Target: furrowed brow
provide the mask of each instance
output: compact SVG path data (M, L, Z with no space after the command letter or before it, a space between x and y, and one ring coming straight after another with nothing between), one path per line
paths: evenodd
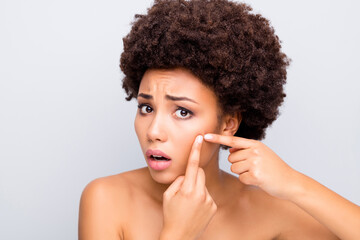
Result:
M185 97L179 97L175 96L167 95L164 97L169 100L176 101L188 101L198 104L197 102L189 98Z

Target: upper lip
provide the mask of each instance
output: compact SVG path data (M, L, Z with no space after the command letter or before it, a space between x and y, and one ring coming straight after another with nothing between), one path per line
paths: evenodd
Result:
M170 159L171 159L171 158L160 150L154 149L156 150L150 149L146 151L146 154L147 158L151 157L152 155L166 157L164 158Z

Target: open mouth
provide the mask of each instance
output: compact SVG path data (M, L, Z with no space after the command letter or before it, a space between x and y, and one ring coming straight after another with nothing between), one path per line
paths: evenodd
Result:
M148 163L150 168L156 171L161 171L166 169L169 168L172 162L170 156L169 156L160 150L158 149L149 149L146 151L146 155Z
M150 158L151 160L164 161L169 161L171 160L162 156L156 155L151 155Z

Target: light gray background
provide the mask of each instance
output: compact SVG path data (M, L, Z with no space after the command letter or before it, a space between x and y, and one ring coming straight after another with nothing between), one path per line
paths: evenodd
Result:
M77 239L78 204L81 192L87 183L96 178L145 166L133 127L133 121L136 110L135 102L125 102L121 84L122 75L118 67L119 57L122 50L122 39L129 30L134 13L144 13L152 0L122 1L64 0L60 1L32 0L0 0L0 239ZM281 110L282 114L267 132L266 143L294 168L312 177L355 203L360 204L360 126L360 86L359 82L360 26L359 4L356 0L334 1L315 1L258 0L250 2L256 11L270 19L283 43L283 50L294 60L289 70L286 101ZM225 153L222 153L221 167L229 172Z

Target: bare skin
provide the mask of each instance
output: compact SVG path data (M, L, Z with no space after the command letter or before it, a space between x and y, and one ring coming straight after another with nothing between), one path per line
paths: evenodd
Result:
M173 239L307 239L357 239L356 230L359 225L360 208L342 198L311 179L299 173L290 167L261 142L233 137L241 121L241 116L237 115L223 117L219 124L217 100L213 92L204 86L195 76L183 69L174 70L150 70L145 73L140 86L138 98L139 110L135 120L135 128L144 156L148 149L159 149L171 157L171 165L166 170L156 170L148 167L94 180L85 189L81 197L79 220L79 240L102 239ZM229 160L232 164L231 170L236 176L231 175L219 169L218 156L220 144L231 146ZM189 100L180 100L169 96L186 96ZM329 208L334 209L334 213L328 213ZM205 135L205 142L202 137L196 138Z
M147 168L140 169L116 175L98 179L90 183L84 192L87 199L83 199L81 213L82 221L80 227L80 239L124 239L143 240L151 239L158 240L163 229L163 211L161 197L152 193L154 189L150 186L151 178ZM237 178L222 171L224 182L223 198L218 201L215 215L199 239L319 239L337 239L328 230L309 215L290 202L274 198L257 188L242 185Z

